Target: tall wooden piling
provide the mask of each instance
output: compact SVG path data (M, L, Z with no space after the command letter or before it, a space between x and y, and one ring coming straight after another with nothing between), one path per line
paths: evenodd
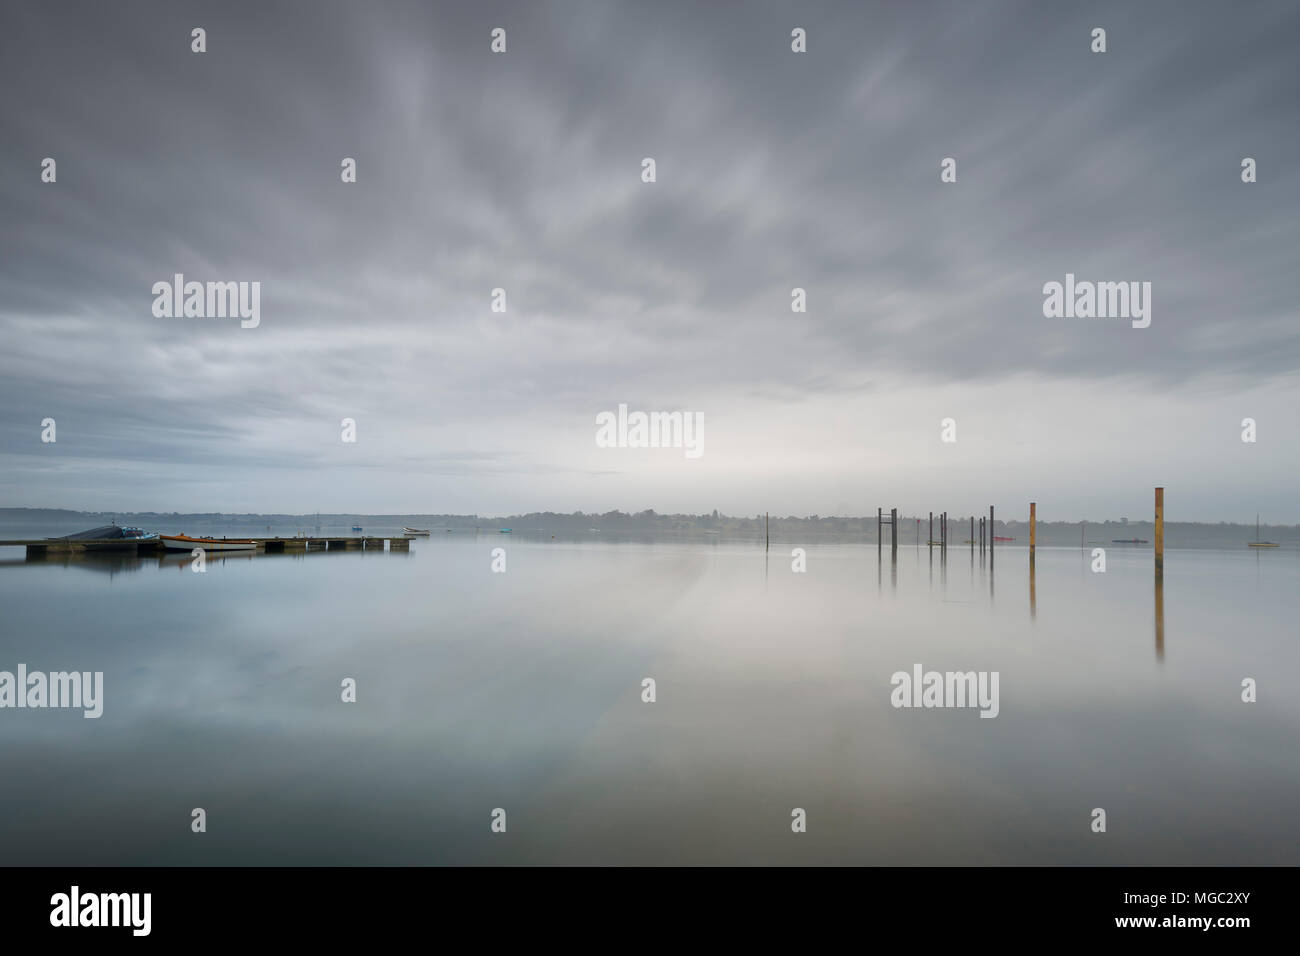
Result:
M994 506L990 505L989 509L988 528L988 544L990 568L992 568L994 557L995 531L995 517Z
M883 539L882 534L883 521L882 519L883 509L878 506L877 529L878 555L881 553Z
M970 518L970 548L973 553L975 546L975 520L973 514Z
M897 548L897 508L891 509L891 554L896 558Z
M770 549L770 515L765 512L765 551Z
M1156 487L1155 492L1154 545L1155 553L1155 568L1158 573L1163 573L1164 531L1164 487Z
M1029 548L1031 562L1035 556L1036 542L1036 503L1030 502L1029 528L1030 540Z
M932 547L934 543L933 524L933 514L932 510L929 514L929 517L928 545Z

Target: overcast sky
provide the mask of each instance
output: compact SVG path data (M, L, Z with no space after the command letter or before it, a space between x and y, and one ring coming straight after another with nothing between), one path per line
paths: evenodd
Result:
M1280 3L631 3L530 0L520 3L5 3L0 18L0 505L118 510L481 513L629 510L812 513L997 509L1014 518L1034 499L1044 520L1148 515L1153 485L1165 485L1169 519L1300 521L1300 321L1298 317L1300 4ZM1152 323L1043 317L1044 282L1078 280L1152 282ZM623 402L636 409L703 413L705 450L597 448L595 416ZM188 280L261 282L261 321L154 317L152 286L180 271ZM1258 183L1241 182L1242 157L1258 161ZM342 158L357 159L357 183L340 182ZM191 28L207 30L207 53L191 53ZM1106 28L1108 52L1090 52L1092 28ZM794 286L807 289L807 314L790 311ZM939 182L943 158L956 158L957 183ZM807 53L791 52L792 28L807 29ZM955 418L957 442L940 442L940 420ZM507 52L490 52L492 28L506 29ZM1258 442L1240 441L1244 417L1257 420ZM40 182L43 158L57 160L57 182ZM341 419L357 420L357 442L341 441ZM656 159L657 182L642 183L642 158ZM490 311L495 287L507 290L507 313ZM40 441L44 418L56 419L57 442Z

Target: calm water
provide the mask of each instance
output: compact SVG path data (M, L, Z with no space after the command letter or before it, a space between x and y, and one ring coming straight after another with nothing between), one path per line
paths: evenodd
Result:
M0 549L0 669L104 671L104 717L87 721L79 711L0 710L0 861L21 864L519 863L1152 864L1300 864L1300 786L1296 552L1169 551L1158 636L1151 550L1108 549L1108 573L1094 574L1080 549L1039 549L1031 601L1027 551L1000 547L994 577L966 547L951 547L946 563L908 546L878 567L875 546L779 541L766 559L759 543L700 539L550 540L549 536L448 534L416 541L409 554L346 552L209 559L207 573L192 574L188 557L24 561L22 550ZM1000 716L982 720L975 709L893 709L889 676L919 663L928 669L1000 672ZM790 547L807 547L807 574L791 573ZM1259 681L1259 703L1240 702L1242 678ZM208 833L190 832L191 808L207 809ZM357 679L358 703L340 702L342 678ZM1106 809L1108 833L1091 833L1091 808ZM790 832L793 807L808 811L807 834ZM507 810L507 833L490 833L491 811ZM506 548L507 572L490 571L495 547ZM644 677L657 681L657 702L641 702Z

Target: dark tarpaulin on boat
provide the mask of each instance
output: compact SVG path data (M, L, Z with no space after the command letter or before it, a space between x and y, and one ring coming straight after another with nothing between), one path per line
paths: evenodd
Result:
M100 540L124 538L125 534L121 528L115 525L109 525L63 536L61 540Z

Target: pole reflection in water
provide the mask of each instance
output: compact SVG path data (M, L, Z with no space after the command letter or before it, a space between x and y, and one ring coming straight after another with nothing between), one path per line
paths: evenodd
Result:
M1036 588L1035 565L1035 556L1031 553L1029 560L1029 600L1031 616L1031 620L1036 619Z
M987 567L988 573L990 600L994 598L994 562L993 560L992 547L989 551Z
M1164 657L1164 602L1163 569L1158 567L1155 573L1155 647L1157 660L1163 663Z

